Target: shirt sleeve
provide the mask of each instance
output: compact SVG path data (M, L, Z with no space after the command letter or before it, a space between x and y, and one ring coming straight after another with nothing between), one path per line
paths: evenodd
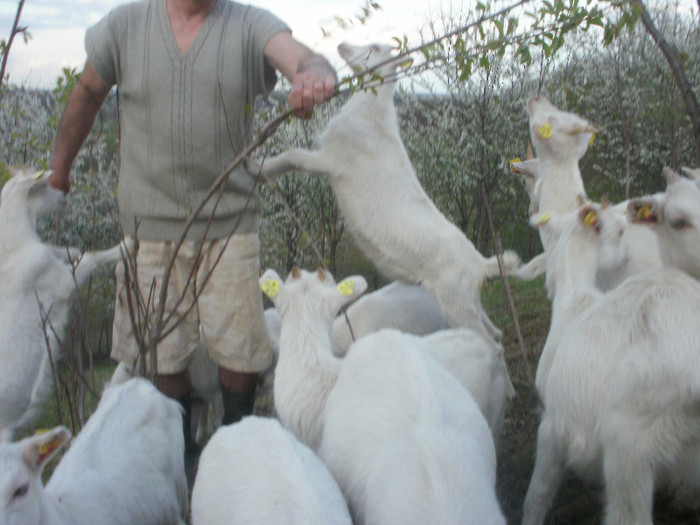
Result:
M246 16L249 33L248 46L248 63L253 65L254 69L251 79L255 79L258 84L256 91L268 94L274 89L277 81L276 70L264 59L264 49L270 39L276 34L283 31L291 31L287 24L267 10L248 5Z
M85 36L85 46L87 57L105 84L111 86L117 83L120 61L120 39L126 32L127 18L129 5L124 5L113 10L93 26L88 29Z

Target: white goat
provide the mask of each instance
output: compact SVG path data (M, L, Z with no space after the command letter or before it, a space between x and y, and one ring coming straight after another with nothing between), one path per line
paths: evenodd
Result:
M36 231L36 221L39 216L62 209L65 204L65 198L62 192L47 185L50 171L34 173L24 170L16 173L2 188L0 212L0 298L0 384L0 435L5 439L11 439L17 429L24 428L34 421L52 388L51 366L62 357L61 344L73 295L78 287L86 283L92 271L101 264L120 260L122 248L118 245L108 250L83 254L77 261L68 261L75 251L49 246L41 242Z
M334 354L339 357L344 356L352 343L360 337L384 328L392 328L417 335L429 334L447 328L447 322L440 310L439 306L430 294L421 286L410 285L395 281L358 299L336 318L331 329L331 338Z
M520 163L512 163L512 170L522 176L531 199L531 209L543 212L563 213L574 210L578 205L579 199L587 199L578 163L590 144L596 131L588 122L577 115L559 110L543 97L532 97L528 103L530 133L538 158ZM603 290L610 290L632 275L662 266L657 238L646 228L633 225L624 229L622 242L626 243L629 254L628 263L618 268L597 271L597 284ZM541 261L530 263L520 270L519 277L535 274L542 268ZM546 230L539 232L545 249L552 240ZM622 216L625 212L627 203L620 203L616 208Z
M472 328L488 337L500 339L500 331L491 322L481 306L480 291L485 279L499 275L497 257L485 258L456 226L441 213L421 187L400 136L397 115L393 101L394 83L392 79L400 66L408 60L404 57L392 57L391 46L375 45L358 47L342 44L337 48L340 54L353 69L362 70L376 68L375 73L387 81L367 91L358 89L335 117L331 119L319 140L320 150L293 149L264 161L260 168L250 161L247 169L272 177L298 169L314 174L327 176L350 230L361 248L381 271L394 278L407 282L421 284L435 297L450 326ZM502 261L507 272L519 265L517 254L507 251Z
M388 329L365 336L352 346L345 360L336 385L328 397L324 417L325 425L319 453L344 491L356 524L388 525L393 524L506 524L495 495L496 459L492 435L474 399L429 353L422 338Z
M600 299L603 293L595 286L587 286L590 274L595 276L600 269L612 271L624 265L628 258L626 243L620 242L625 226L621 216L608 206L592 205L585 206L580 202L580 208L565 215L568 222L559 217L542 229L547 229L554 243L545 253L547 269L546 283L548 294L552 299L552 315L549 332L539 360L536 373L535 384L541 399L545 401L546 384L552 363L560 347L562 334L568 330L571 323ZM588 215L592 234L587 238L588 244L579 240L580 232L571 225L577 220L585 220ZM561 240L557 237L562 234L567 236ZM553 269L566 267L567 271ZM570 261L578 261L570 267ZM563 223L563 226L556 227L557 223ZM552 249L555 244L559 249ZM545 212L544 217L551 215ZM604 216L606 220L600 220Z
M661 257L664 265L680 269L696 278L700 278L700 189L695 180L686 179L666 166L663 171L667 181L666 193L631 200L627 206L628 220L634 224L653 226L652 230L657 234Z
M280 356L275 384L275 400L282 422L290 421L304 441L317 443L321 431L323 436L319 451L334 475L341 474L341 487L349 500L356 523L386 524L391 523L505 523L495 496L495 451L490 430L474 399L431 355L426 339L392 330L384 330L367 335L354 343L343 361L332 355L329 333L332 320L339 307L362 291L367 283L360 277L348 278L336 286L331 276L325 272L311 273L294 269L285 283L271 269L260 280L264 290L273 300L283 319L280 341ZM362 410L344 406L345 402L362 404ZM283 410L289 414L293 407L296 411L293 418L283 417ZM364 369L372 378L359 378ZM293 399L289 387L292 382L295 389ZM349 365L348 379L343 380Z
M605 520L606 525L652 525L653 488L660 479L679 471L687 450L697 450L700 443L700 362L697 358L697 342L700 336L696 313L700 307L700 284L678 270L659 269L632 276L612 291L602 294L596 290L595 277L601 236L606 230L607 216L590 205L563 218L553 238L558 238L547 252L547 285L554 287L554 310L566 312L560 315L554 314L545 352L552 353L548 374L541 374L538 367L538 389L543 393L544 411L538 432L536 463L525 500L523 524L542 524L567 467L587 477L602 478L605 484L606 505ZM625 257L614 244L610 247L620 261Z
M596 129L584 119L575 114L562 111L554 106L543 96L529 98L527 105L531 141L537 154L537 160L526 166L521 164L513 166L518 170L524 171L535 180L525 184L533 189L528 191L531 198L532 209L544 212L563 213L575 209L580 198L586 199L586 195L578 163L580 159L585 153ZM541 232L543 243L546 251L549 238Z
M337 286L331 274L322 270L312 273L294 268L285 283L274 270L269 269L261 277L259 281L263 290L272 300L282 319L282 324L279 340L279 355L274 377L274 405L281 423L301 441L313 450L317 449L321 437L323 421L322 415L328 394L335 384L342 361L331 353L330 329L331 323L342 306L360 296L368 285L361 276L350 277L342 281Z
M71 437L66 427L57 427L48 433L35 435L16 443L0 442L0 525L161 525L184 524L187 513L187 489L183 462L184 446L180 411L177 403L166 398L144 379L132 379L124 384L106 389L96 410L57 466L45 488L42 484L41 473L46 464Z
M192 495L192 525L280 525L348 525L352 523L346 502L337 484L324 464L310 449L301 443L275 419L250 416L235 424L222 427L214 434L202 452Z

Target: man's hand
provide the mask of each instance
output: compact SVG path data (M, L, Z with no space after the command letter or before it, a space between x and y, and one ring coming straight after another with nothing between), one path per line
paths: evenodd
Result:
M59 170L53 169L53 173L49 177L48 182L51 187L58 189L64 192L64 194L68 194L70 190L70 182L69 173L60 172Z
M291 78L292 88L288 98L288 102L297 117L306 117L310 115L314 107L321 104L333 95L336 82L336 74L324 59L317 55L313 55L300 65L300 70Z
M327 60L293 38L290 32L282 31L271 38L265 48L264 53L266 58L273 67L281 72L292 83L292 88L288 98L288 102L297 117L309 116L314 107L322 103L333 95L337 78L335 71Z

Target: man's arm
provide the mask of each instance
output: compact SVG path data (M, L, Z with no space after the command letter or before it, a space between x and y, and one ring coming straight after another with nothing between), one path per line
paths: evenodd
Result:
M293 38L290 32L283 31L271 37L264 49L264 55L271 65L292 82L292 89L287 100L297 116L304 116L310 113L314 107L333 95L337 79L336 73L328 61L322 56L312 51L307 47Z
M71 92L56 133L53 152L49 165L53 172L49 180L50 185L67 193L70 189L70 169L82 145L91 129L97 114L112 86L106 86L92 65L87 61L79 80Z

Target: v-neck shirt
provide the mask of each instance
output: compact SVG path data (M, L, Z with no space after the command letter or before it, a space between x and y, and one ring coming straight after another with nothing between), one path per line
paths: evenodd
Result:
M276 71L264 60L263 50L270 38L281 31L289 31L288 26L266 10L226 0L219 0L203 23L186 53L179 50L168 18L166 0L146 0L117 7L86 32L85 43L88 58L106 85L118 85L121 110L121 160L118 190L120 221L125 234L134 234L137 225L139 238L165 241L179 238L185 220L201 201L213 182L251 140L255 98L272 90L276 82ZM256 232L259 203L254 191L254 180L241 165L231 176L209 226L213 203L209 203L187 236L191 239L224 237L232 233Z

